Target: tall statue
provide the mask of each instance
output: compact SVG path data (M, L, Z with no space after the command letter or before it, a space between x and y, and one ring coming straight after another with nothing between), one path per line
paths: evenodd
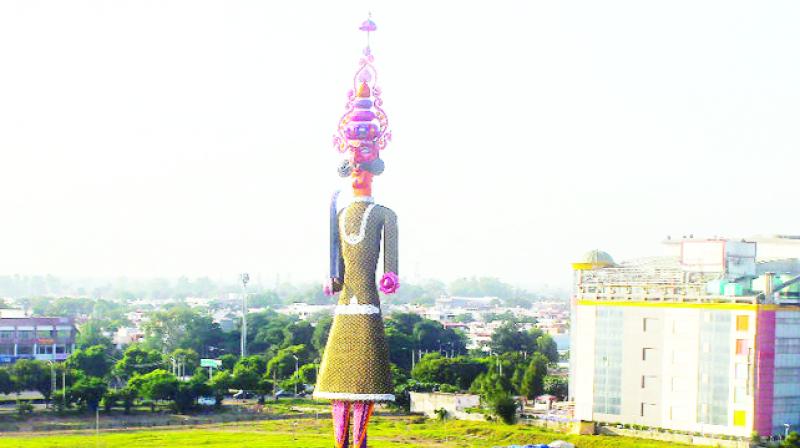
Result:
M373 177L382 173L384 166L379 154L391 138L387 117L381 107L380 91L375 84L376 72L372 64L374 60L369 45L369 33L376 30L375 23L368 19L359 28L367 33L367 46L354 80L354 90L350 91L346 112L340 120L334 146L346 156L339 168L339 174L352 180L352 201L339 211L336 194L331 205L331 241L330 276L324 288L328 295L339 294L333 322L322 359L314 397L332 400L334 426L335 448L349 447L350 412L353 420L352 445L358 448L367 448L367 426L376 401L394 401L388 349L380 307L378 288L385 294L393 294L398 288L398 231L396 214L390 209L374 202L372 191ZM376 285L376 272L382 242L384 257L383 273Z

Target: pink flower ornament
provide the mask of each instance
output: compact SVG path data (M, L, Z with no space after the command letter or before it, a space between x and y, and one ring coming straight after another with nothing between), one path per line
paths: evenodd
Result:
M379 285L380 291L386 294L392 294L396 292L400 285L398 275L392 272L388 272L384 274L380 280Z
M323 284L323 293L327 296L333 296L336 294L333 290L333 280L334 279L330 278Z

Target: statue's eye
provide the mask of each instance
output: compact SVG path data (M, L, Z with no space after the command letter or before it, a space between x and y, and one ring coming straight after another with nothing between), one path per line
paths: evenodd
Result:
M371 153L371 149L369 147L363 146L365 147L361 147L361 153L366 155Z

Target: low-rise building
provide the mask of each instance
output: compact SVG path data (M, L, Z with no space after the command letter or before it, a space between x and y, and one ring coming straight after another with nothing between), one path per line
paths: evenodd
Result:
M54 360L58 361L65 360L74 350L75 341L77 332L73 319L64 317L23 317L19 318L0 318L0 364L6 364L13 363L20 359Z

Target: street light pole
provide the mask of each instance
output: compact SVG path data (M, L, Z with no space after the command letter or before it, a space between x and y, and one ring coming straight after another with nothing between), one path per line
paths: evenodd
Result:
M292 355L295 360L295 371L294 375L296 378L295 377L294 391L294 395L297 396L298 390L297 392L297 387L298 373L297 375L299 368L299 359L296 355Z
M247 284L249 281L249 273L242 273L240 277L242 284L243 289L242 304L242 321L241 342L241 346L240 350L241 354L241 358L247 357L246 350L247 326L246 314L247 316Z

